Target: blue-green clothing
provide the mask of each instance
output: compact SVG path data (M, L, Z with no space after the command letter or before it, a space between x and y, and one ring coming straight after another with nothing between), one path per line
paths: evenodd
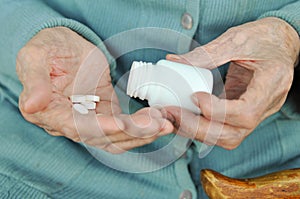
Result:
M0 0L0 18L1 22L0 41L0 101L1 105L0 118L0 135L1 139L0 152L0 198L178 198L183 197L186 192L188 197L205 198L199 179L199 171L204 168L210 168L234 177L246 177L264 174L280 169L300 167L300 153L298 147L300 143L300 126L299 115L296 111L293 90L283 108L278 112L263 122L237 149L230 152L216 146L209 155L202 159L198 159L198 149L199 143L194 142L188 150L186 154L167 167L150 173L136 174L117 171L106 166L95 159L88 153L84 147L64 138L51 136L41 129L25 121L18 111L18 97L22 88L15 71L16 57L19 50L41 29L58 26L64 26L70 28L98 46L106 55L111 65L111 73L115 83L129 68L133 60L139 60L155 62L165 56L168 51L179 53L188 52L193 46L192 38L202 45L207 43L215 38L231 27L261 18L271 16L282 18L292 25L300 34L300 1L290 0L132 0L125 1L119 0L91 0L87 1L79 0L21 0L17 1ZM133 38L113 37L120 34L137 28L147 28L148 32L138 31ZM182 19L187 14L192 17L192 28L185 28L182 24ZM167 30L168 34L159 34L162 29ZM137 50L123 54L135 47ZM157 143L163 143L165 139L160 139ZM219 70L225 74L225 67ZM148 49L140 48L145 46L152 47ZM164 49L154 49L158 46ZM155 146L150 144L149 148ZM122 88L117 88L122 92Z

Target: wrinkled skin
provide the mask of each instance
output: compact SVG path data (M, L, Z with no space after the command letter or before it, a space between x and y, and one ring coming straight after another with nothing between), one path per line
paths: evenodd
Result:
M168 117L174 124L181 135L192 138L210 145L217 145L227 149L233 149L239 146L244 139L267 117L276 112L281 108L285 101L293 80L294 66L296 65L300 46L299 37L296 31L287 23L281 19L270 17L231 28L215 40L186 54L180 55L168 55L167 59L178 62L205 68L212 69L231 61L226 78L224 92L219 96L212 95L201 92L195 93L193 96L194 103L202 110L202 115L197 115L177 107L169 107L166 109L168 113Z
M106 58L101 51L92 44L79 35L68 28L59 27L42 30L27 43L20 51L17 58L17 71L19 78L23 85L24 89L20 97L19 104L21 112L25 119L43 128L50 134L54 136L64 136L76 142L80 141L102 149L112 153L120 153L152 142L159 137L170 133L174 130L172 124L167 120L163 118L161 113L155 109L145 108L131 115L126 115L122 114L114 91L111 82L109 66ZM68 97L74 94L94 94L100 96L101 100L95 111L90 111L89 115L81 115L72 109L72 104Z

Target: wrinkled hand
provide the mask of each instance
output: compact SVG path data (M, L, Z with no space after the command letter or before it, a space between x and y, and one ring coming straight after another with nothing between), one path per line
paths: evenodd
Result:
M68 28L60 27L42 30L25 45L20 51L17 58L17 71L19 78L22 83L24 88L19 101L20 109L25 119L43 128L50 134L56 136L64 136L72 140L77 142L81 141L85 143L105 150L114 153L120 153L130 149L150 143L160 136L165 135L172 132L173 128L172 124L162 117L161 113L157 110L153 109L143 109L132 115L125 115L121 113L117 98L111 83L109 65L103 53L95 46ZM96 111L92 111L87 115L81 115L72 109L72 104L68 97L74 94L90 94L100 96L101 100L97 105Z
M281 108L285 101L293 80L294 65L297 61L300 45L298 33L291 26L281 19L270 17L232 28L216 39L208 44L183 55L168 55L166 59L196 66L212 69L231 61L226 78L224 91L219 97L205 93L195 93L194 100L197 105L202 110L202 115L195 115L184 110L174 107L167 108L170 120L173 120L180 134L189 137L193 136L198 140L211 145L216 144L227 149L234 149L267 117L276 112Z

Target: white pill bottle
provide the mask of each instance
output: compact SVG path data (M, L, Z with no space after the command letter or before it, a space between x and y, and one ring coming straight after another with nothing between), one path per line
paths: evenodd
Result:
M197 114L201 113L200 109L193 103L191 97L194 92L203 92L212 93L213 83L213 76L210 70L178 63L165 60L161 60L155 64L142 62L133 62L130 72L127 87L127 95L133 97L137 97L143 100L147 99L150 106L153 107L162 108L168 106L178 106L191 111Z

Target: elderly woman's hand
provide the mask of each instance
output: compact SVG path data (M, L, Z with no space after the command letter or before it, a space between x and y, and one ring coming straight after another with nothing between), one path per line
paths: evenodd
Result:
M216 39L208 44L183 55L168 55L166 59L192 65L212 69L217 67L230 61L230 66L226 77L225 88L224 92L219 97L205 93L195 93L194 100L201 110L203 115L196 115L187 111L174 107L167 108L169 119L173 121L178 129L180 134L189 137L194 137L198 140L211 145L216 144L227 149L234 149L267 117L276 112L281 108L285 101L293 80L294 67L297 61L300 46L299 37L296 31L286 22L278 18L270 17L232 28Z
M70 29L61 27L42 30L34 37L20 50L17 60L17 71L19 78L23 85L24 89L20 97L20 109L25 119L43 128L50 134L56 136L64 136L72 140L77 142L81 141L85 143L105 150L114 153L120 153L130 149L150 143L161 136L172 132L173 128L172 124L162 117L161 113L157 110L153 109L143 109L132 115L127 115L121 114L121 110L118 104L118 101L111 83L109 65L105 56L98 48ZM72 104L68 97L74 94L87 94L98 95L101 99L97 106L96 111L91 111L86 115L82 115L72 110Z

